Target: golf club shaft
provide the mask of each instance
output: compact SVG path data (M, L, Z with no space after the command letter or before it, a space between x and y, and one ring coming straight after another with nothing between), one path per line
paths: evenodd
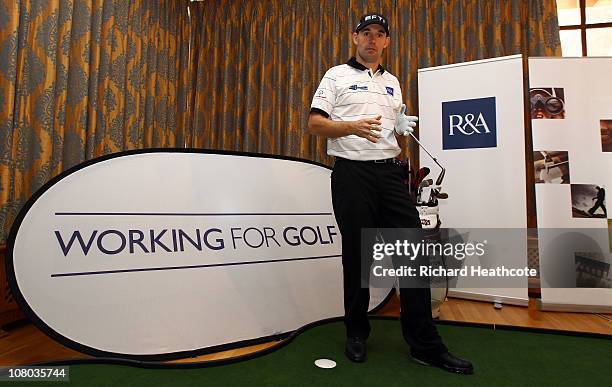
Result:
M437 160L420 142L413 133L414 132L409 132L409 134L416 142L429 156L442 170L442 171L436 182L437 185L441 185L445 172L445 169Z

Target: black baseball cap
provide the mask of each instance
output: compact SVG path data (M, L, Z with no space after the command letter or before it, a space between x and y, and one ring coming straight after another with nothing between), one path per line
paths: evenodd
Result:
M379 14L375 13L370 13L362 16L360 20L355 29L355 32L358 33L362 29L367 26L371 24L377 24L381 25L384 29L387 35L389 35L388 21L385 17Z

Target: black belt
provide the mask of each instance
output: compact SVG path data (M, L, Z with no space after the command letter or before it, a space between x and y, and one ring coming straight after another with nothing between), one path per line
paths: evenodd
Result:
M391 158L374 160L355 160L338 157L336 157L336 162L341 161L348 161L360 163L365 163L386 164L400 164L400 161L395 158Z

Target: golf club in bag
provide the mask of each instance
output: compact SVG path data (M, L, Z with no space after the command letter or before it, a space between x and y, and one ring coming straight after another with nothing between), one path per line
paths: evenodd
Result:
M422 167L413 175L409 163L406 165L407 171L407 179L406 183L419 215L422 227L426 232L426 239L430 241L441 241L441 233L440 228L442 223L440 219L439 208L439 200L448 199L448 194L441 191L442 185L446 170L437 160L420 142L411 131L409 134L416 142L427 154L441 170L435 181L432 178L426 179L430 172L430 168L426 167ZM439 317L440 309L441 304L445 301L448 294L449 279L446 277L446 281L431 288L431 300L432 316L435 318ZM443 256L437 258L439 258L443 266L447 267Z

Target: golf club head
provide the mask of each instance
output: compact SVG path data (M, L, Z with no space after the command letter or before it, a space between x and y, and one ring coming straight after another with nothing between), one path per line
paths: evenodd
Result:
M430 172L430 168L426 167L423 167L419 169L419 174L421 175L421 179L423 179L427 176L428 176Z
M417 171L415 179L415 186L417 186L418 187L425 177L429 175L430 171L430 168L426 167L422 167Z
M427 180L423 180L419 185L419 188L423 188L428 187L434 184L432 179L425 179Z
M445 175L445 168L442 168L442 169L436 181L436 185L439 186L441 186L443 180Z

